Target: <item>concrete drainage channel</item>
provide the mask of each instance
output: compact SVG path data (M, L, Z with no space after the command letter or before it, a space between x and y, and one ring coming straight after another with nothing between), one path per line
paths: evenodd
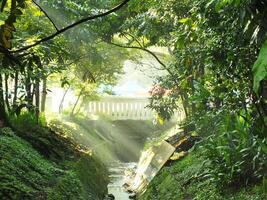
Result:
M154 146L146 151L143 152L140 158L139 163L122 163L120 162L114 163L109 167L110 179L110 183L108 186L108 195L104 200L120 200L135 199L136 196L135 193L143 192L148 184L154 177L162 167L168 160L173 153L174 153L175 149L172 145L165 141L163 141L160 145Z
M194 146L195 142L199 140L199 138L195 136L186 136L181 134L177 134L167 139L143 152L140 158L138 163L126 163L118 162L114 163L109 167L110 175L110 183L108 186L108 190L109 194L104 200L123 200L136 199L136 193L140 194L144 192L147 186L152 180L164 165L167 161L175 161L180 159L187 155L188 150Z

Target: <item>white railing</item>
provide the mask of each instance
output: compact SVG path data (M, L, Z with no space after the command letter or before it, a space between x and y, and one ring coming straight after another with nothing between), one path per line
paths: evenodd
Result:
M98 101L89 102L86 109L88 115L96 115L103 114L111 117L114 119L136 119L143 120L152 119L153 117L153 112L145 106L149 105L148 104L148 98L138 98L118 97L105 97Z

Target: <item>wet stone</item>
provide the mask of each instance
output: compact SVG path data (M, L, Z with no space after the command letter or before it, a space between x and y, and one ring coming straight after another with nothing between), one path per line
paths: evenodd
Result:
M131 199L135 200L136 198L136 194L133 194L129 196L129 199Z
M106 200L115 200L115 198L113 194L109 194L103 199Z

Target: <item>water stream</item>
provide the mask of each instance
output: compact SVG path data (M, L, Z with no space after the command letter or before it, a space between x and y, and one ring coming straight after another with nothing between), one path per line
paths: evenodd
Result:
M131 199L129 197L131 194L128 193L123 186L128 180L127 179L127 171L136 168L137 164L138 163L131 162L133 163L128 163L118 162L120 161L117 162L112 164L109 168L109 174L110 182L108 186L108 192L109 194L113 194L115 198L115 200L127 200Z
M108 186L108 190L109 194L113 194L116 200L128 200L130 195L126 190L131 191L138 193L144 190L149 183L154 177L158 172L173 153L176 150L173 146L165 141L162 141L160 145L154 146L143 152L142 153L140 158L138 164L133 162L129 163L117 162L110 165L109 169L110 179L110 183Z

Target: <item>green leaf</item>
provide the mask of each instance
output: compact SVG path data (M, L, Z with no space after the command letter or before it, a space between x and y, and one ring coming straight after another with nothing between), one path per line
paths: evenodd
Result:
M181 23L185 23L189 21L189 18L182 18L184 19L180 19L179 22Z
M267 42L266 40L262 47L259 54L258 58L254 64L252 71L253 71L254 82L253 85L253 90L258 94L259 89L261 81L267 78Z

